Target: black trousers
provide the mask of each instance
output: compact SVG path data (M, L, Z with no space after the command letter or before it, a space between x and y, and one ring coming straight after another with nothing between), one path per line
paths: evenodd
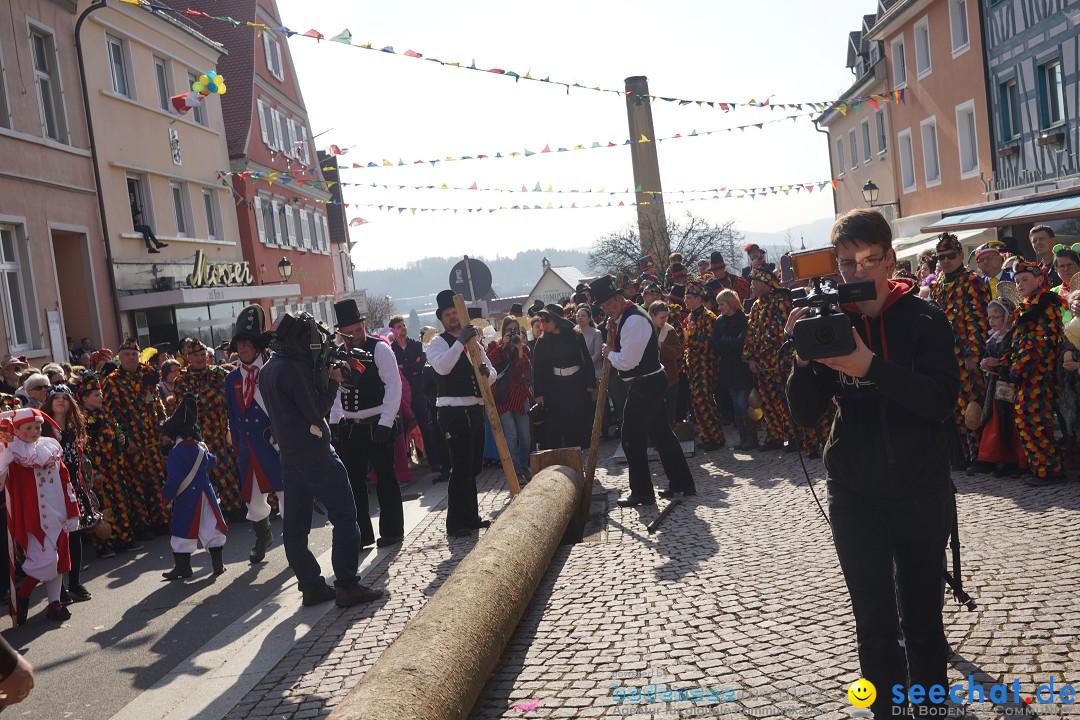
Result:
M436 453L439 459L440 468L442 473L449 473L451 459L445 430L441 426L438 420L438 410L430 404L427 409L430 420L433 444L437 449ZM425 436L425 448L428 440Z
M667 382L665 373L661 372L649 376L637 378L627 383L616 377L612 382L625 383L626 399L623 407L621 443L628 463L630 494L635 497L653 497L654 491L649 467L648 452L650 445L658 451L664 472L668 479L670 489L679 492L695 489L694 482L680 445L668 421L665 400Z
M344 420L339 423L338 451L348 473L356 507L357 522L361 533L361 545L368 545L376 541L371 520L367 486L367 477L369 462L376 475L376 494L380 505L379 535L384 538L404 536L404 528L402 499L394 468L394 443L378 444L371 439L377 423L356 423Z
M428 399L426 395L413 388L411 407L423 439L426 458L432 470L439 469L443 461L443 456L440 452L442 443L437 442L438 429L434 425L434 418L432 418L428 408Z
M145 244L148 250L159 243L151 228L147 225L143 224L134 224L133 228L135 232L139 233L143 236Z
M485 440L484 409L482 405L438 407L438 423L446 434L451 468L448 484L447 516L446 525L447 531L478 528L481 521L478 508L476 478L482 470L484 444Z
M575 375L566 377L554 376L547 379L548 387L545 398L545 407L544 432L541 439L540 448L544 450L560 448L584 448L589 446L592 414L590 410L591 397L585 389L579 376ZM591 368L582 368L578 373L591 372Z
M830 513L834 542L852 603L862 676L874 684L878 694L872 708L877 718L892 717L892 686L939 685L947 688L947 647L942 618L942 566L951 513L946 481L942 479L942 491L900 499L877 499L860 496L831 479L828 484ZM898 634L902 626L905 648L898 645Z

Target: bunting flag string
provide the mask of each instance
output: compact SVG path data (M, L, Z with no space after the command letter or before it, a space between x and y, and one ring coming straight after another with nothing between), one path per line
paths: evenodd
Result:
M572 203L568 207L565 203L557 205L550 201L545 205L524 203L515 205L483 208L418 207L372 203L362 204L352 203L351 207L362 207L373 208L383 212L397 211L399 215L408 212L413 215L417 213L453 213L478 214L520 210L578 210L623 207L656 204L680 204L731 198L736 199L754 199L758 197L783 194L788 197L793 191L797 194L804 190L805 185L795 185L788 187L776 187L769 189L737 189L727 190L724 195L717 194L707 197L660 201L657 197L645 202L626 201L585 204ZM830 181L822 181L811 185L820 189L831 186L835 190L840 180L835 179ZM369 221L356 217L349 225L367 224Z
M239 20L226 16L214 16L192 9L180 10L145 0L119 0L124 3L141 6L156 12L171 13L226 23L233 27L246 26L252 28L260 38L264 31L273 29L289 38L296 36L320 42L333 42L357 49L365 50L435 63L441 66L474 71L511 78L516 82L531 81L564 87L567 96L571 89L630 97L635 102L665 103L678 107L707 107L725 112L745 108L762 108L800 111L807 107L819 113L835 107L843 114L853 110L857 112L861 104L870 104L877 110L882 104L903 102L903 89L868 96L834 100L776 103L770 94L765 100L727 101L688 99L650 94L636 93L622 89L610 89L576 82L570 83L545 77L534 77L530 70L522 73L497 67L487 68L477 67L474 59L468 64L458 61L444 61L410 49L399 53L391 45L379 46L370 42L354 44L351 31L346 28L329 38L321 32L312 28L302 33L284 26L272 28L266 24Z
M479 187L476 182L467 187L442 185L427 185L419 186L383 184L372 183L368 184L341 182L341 185L362 188L376 188L386 190L445 190L514 193L594 194L613 195L641 194L653 196L722 193L727 192L730 188L724 187L705 189L660 190L643 190L640 184L635 189L626 188L622 191L609 190L604 187L596 189L555 189L550 183L544 189L538 181L531 189L524 185L517 189L494 187ZM799 188L811 191L816 187L823 187L831 181L817 181L808 183L794 183L754 188L731 188L737 192L762 194L768 191Z
M550 143L545 143L541 150L533 150L526 148L506 152L484 153L474 155L446 156L442 159L418 160L407 162L400 158L396 162L385 158L380 161L354 162L350 165L341 164L338 169L343 170L429 164L434 166L441 162L450 162L470 160L502 159L516 157L532 157L538 155L618 147L651 142L660 142L710 136L714 134L759 129L763 129L765 125L797 120L810 117L815 114L803 112L739 126L699 132L695 129L688 133L677 133L671 136L660 138L649 138L642 133L636 140L628 138L619 142L610 140L606 142L595 141L567 146L557 146L553 148ZM336 154L345 155L344 151Z

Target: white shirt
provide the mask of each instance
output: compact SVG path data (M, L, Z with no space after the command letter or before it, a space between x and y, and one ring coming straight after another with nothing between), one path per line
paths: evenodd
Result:
M240 364L242 384L241 389L245 386L250 373L247 368L254 367L258 369L261 377L261 370L265 363L264 356L260 353L250 365ZM266 407L259 386L259 379L257 379L254 394L254 401L263 412L266 413Z
M449 375L457 363L464 349L463 345L455 341L449 347L442 335L437 335L428 346L427 355L428 362L438 375ZM439 396L436 401L436 407L466 406L483 405L483 399L479 397ZM487 377L489 384L495 373L483 347L477 343L482 363L487 370Z
M632 370L637 367L641 360L648 343L652 336L654 326L651 320L635 312L622 326L617 332L622 350L618 351L613 350L609 352L608 359L613 367L624 372ZM662 364L658 372L663 372Z
M336 397L330 413L330 424L336 423L342 419L365 419L379 415L378 424L387 427L392 427L399 412L401 401L401 377L394 352L388 343L380 340L376 343L373 355L378 374L384 385L383 401L381 405L356 412L350 412L343 409L340 390Z

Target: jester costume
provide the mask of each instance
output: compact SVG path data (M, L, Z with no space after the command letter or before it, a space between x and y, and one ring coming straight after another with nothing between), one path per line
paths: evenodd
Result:
M794 437L794 428L784 401L784 388L792 357L781 352L784 341L784 328L792 307L789 291L781 286L776 274L762 268L757 268L751 272L751 280L759 281L771 289L767 293L757 298L751 307L743 354L744 362L757 362L756 385L762 403L761 407L765 429L765 449L775 449Z
M96 475L101 476L98 491L104 513L111 515L112 543L117 549L129 547L134 544L134 535L136 520L133 502L137 495L129 485L130 479L124 471L123 448L126 438L103 407L97 410L89 410L83 402L86 395L102 387L96 375L85 376L77 391L86 425L87 443L87 454ZM98 549L104 549L104 543L94 534L90 534L91 543Z
M801 444L804 455L809 458L817 458L821 457L822 450L829 438L832 422L836 412L835 403L830 403L825 412L815 425L811 427L798 429L801 435Z
M723 444L725 439L714 395L714 388L716 384L719 358L708 342L716 316L702 305L688 314L684 325L686 337L685 359L687 376L690 388L691 405L703 444L718 446ZM705 289L699 283L691 282L686 292L704 297Z
M1016 389L1014 406L1016 423L1024 453L1032 476L1039 479L1054 480L1064 478L1064 468L1060 450L1055 443L1055 376L1058 352L1063 340L1062 308L1060 297L1042 285L1016 309L1016 320L1011 343L1002 360L1007 364ZM1036 266L1022 262L1015 273L1028 272L1042 273Z
M118 367L103 380L102 385L104 400L103 410L116 424L127 440L126 446L135 450L123 453L122 471L125 476L134 509L133 523L145 530L154 527L164 527L167 523L167 513L159 491L166 473L165 458L159 447L158 427L165 418L165 411L156 388L161 376L150 365L141 364L131 372ZM139 350L136 340L129 338L120 348Z
M953 453L956 466L967 467L976 462L978 457L978 436L965 425L964 416L968 404L975 402L981 404L985 393L984 379L977 365L986 343L988 328L985 310L990 299L990 286L983 278L961 265L955 272L940 275L931 285L929 299L944 311L953 330L956 356L960 367L961 389L954 417L955 438L958 444ZM961 251L959 241L946 233L936 247L939 253ZM965 362L974 363L972 370L965 366Z
M217 458L217 463L210 472L212 481L222 508L226 513L244 510L234 456L227 447L229 431L226 397L226 370L217 366L209 366L201 370L196 370L189 364L177 376L174 385L174 396L194 395L197 401L199 422L203 437L210 453ZM192 345L192 353L205 348L199 343Z

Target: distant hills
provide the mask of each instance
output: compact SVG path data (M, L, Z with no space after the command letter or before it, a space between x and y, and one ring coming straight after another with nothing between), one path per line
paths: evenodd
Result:
M447 257L430 257L409 263L405 267L355 272L356 287L367 291L369 297L391 296L396 311L406 313L413 309L420 310L434 306L434 294L448 287L449 275L452 267L461 260L460 256ZM528 294L542 273L542 261L545 257L554 266L575 266L589 275L587 247L573 250L543 249L522 251L511 257L477 258L485 263L492 272L494 292L500 297ZM773 258L790 249L798 250L803 239L807 248L818 247L827 243L833 219L825 218L807 224L795 226L785 231L769 233L745 232L745 243L753 242L767 249Z

